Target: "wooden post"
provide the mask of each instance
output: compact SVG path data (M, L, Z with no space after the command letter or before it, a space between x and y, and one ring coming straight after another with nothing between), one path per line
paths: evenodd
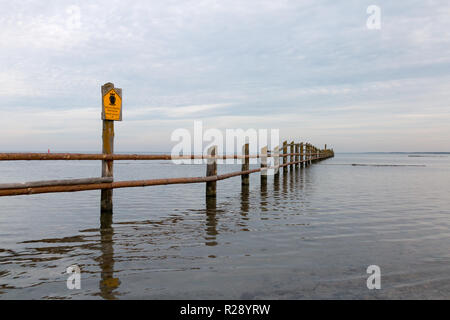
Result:
M114 154L114 120L103 120L102 145L102 154ZM101 213L106 213L113 214L113 189L101 189ZM113 177L113 160L102 160L102 177ZM107 83L101 87L102 97L102 105L103 103L103 96L109 91L114 88L114 84L110 83Z
M242 171L248 171L249 169L249 158L247 157L244 159L243 159L241 172ZM245 186L249 185L249 174L243 174L245 175L241 175L241 179L242 185L246 185ZM246 143L243 147L242 151L243 155L248 156L249 154L249 143Z
M298 168L299 166L299 155L296 155L295 158L295 162L298 162L295 164L295 168ZM296 144L295 145L295 153L299 154L297 153L301 152L299 151L300 147L300 144L298 143Z
M280 162L279 153L279 146L276 146L273 151L274 163L274 176L275 178L279 177L279 166Z
M290 161L291 163L294 162L294 156L292 155L294 152L295 144L294 146L294 141L291 141L290 148L290 154L291 152ZM290 170L292 171L294 166L292 163L290 166Z
M217 159L215 158L211 158L213 159L208 158L207 161L206 176L216 176L217 174ZM216 181L209 181L207 182L206 183L206 197L216 197ZM215 157L217 154L217 146L212 146L208 149L207 154L210 156Z
M308 151L309 155L309 165L313 164L312 163L312 146L313 145L309 144L309 153Z
M286 164L288 160L287 155L286 157L287 151L287 141L284 141L283 144L283 164ZM284 166L283 169L283 174L287 174L288 170L287 166Z
M302 141L300 144L300 159L301 163L300 164L300 168L303 168L304 166L303 159L304 161L304 144Z
M307 143L305 143L305 166L306 168L309 164L309 144Z
M261 185L266 185L267 183L267 146L266 146L261 149L260 162L261 160Z

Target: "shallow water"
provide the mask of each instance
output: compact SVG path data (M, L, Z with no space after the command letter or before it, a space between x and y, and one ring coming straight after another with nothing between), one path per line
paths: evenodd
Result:
M161 186L114 190L114 222L104 221L100 229L99 199L100 191L8 197L0 197L0 299L28 298L61 299L126 299L137 298L160 299L315 299L427 298L450 299L450 155L424 155L409 157L405 154L337 154L335 158L325 160L307 168L280 175L279 180L269 177L266 189L261 187L259 174L251 174L250 189L241 190L239 177L218 182L216 202L205 201L203 184ZM1 183L99 176L100 161L43 161L39 162L0 162ZM205 165L174 165L165 161L139 162L115 162L115 180L204 175ZM368 290L366 269L369 265L378 265L381 269L381 290ZM81 268L81 289L68 290L66 267L76 264ZM234 171L240 166L219 165L219 173Z

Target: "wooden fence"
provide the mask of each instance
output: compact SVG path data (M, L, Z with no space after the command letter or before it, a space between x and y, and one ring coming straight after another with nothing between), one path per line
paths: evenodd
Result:
M95 178L37 181L32 182L0 184L0 196L10 196L46 193L69 192L92 190L101 190L101 213L112 213L113 209L112 189L119 188L140 187L175 184L206 183L206 197L216 197L216 182L222 180L234 177L241 176L241 183L244 187L249 185L249 175L260 171L262 185L267 183L268 170L272 170L275 176L280 175L280 168L284 169L282 174L287 174L288 169L307 167L314 162L326 159L334 156L333 149L320 149L308 143L300 142L290 142L284 141L282 146L278 146L269 151L267 147L263 147L259 154L249 155L249 144L244 144L242 155L218 155L216 146L209 147L207 155L186 155L174 156L165 154L155 155L127 154L113 154L114 121L103 118L103 154L57 153L0 153L0 161L67 160L102 160L102 177ZM190 177L155 179L124 181L114 181L113 168L114 161L125 160L180 160L182 159L207 159L206 175L201 177ZM242 159L241 171L217 175L217 159ZM260 168L250 169L249 163L251 158L260 159ZM102 95L110 89L115 87L109 83L102 86ZM268 158L273 158L274 165L269 167ZM121 119L122 113L121 108L117 113L117 117ZM118 92L121 100L121 88Z
M107 175L103 172L104 177L96 178L55 180L0 184L0 196L8 196L63 192L71 192L101 189L102 190L111 190L117 188L122 188L177 184L200 183L206 183L206 197L216 196L216 182L222 180L237 176L241 176L242 185L249 185L249 174L261 172L261 183L267 183L267 170L274 170L274 176L279 175L281 167L284 173L288 172L288 167L293 168L306 167L317 161L335 156L333 150L325 149L319 149L308 143L289 143L285 141L281 148L277 147L270 153L265 146L258 155L249 155L249 143L243 145L243 155L216 155L217 147L210 147L207 155L172 156L164 154L156 155L124 154L105 154L49 153L0 153L0 161L39 160L100 160L110 162L110 171ZM113 160L180 160L182 159L207 159L206 175L201 177L188 177L122 181L113 181ZM217 175L217 159L242 159L242 167L240 171ZM110 197L102 198L102 212L112 212L112 193ZM253 169L248 168L251 157L260 159L260 167ZM267 158L274 158L274 165L269 167ZM280 157L283 162L280 164Z

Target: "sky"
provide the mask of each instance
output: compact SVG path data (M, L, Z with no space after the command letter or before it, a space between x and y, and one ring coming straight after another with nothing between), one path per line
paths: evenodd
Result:
M115 122L115 150L144 152L168 151L177 143L170 141L171 133L178 128L193 130L193 121L202 121L204 128L280 129L280 140L308 141L317 146L327 144L337 152L396 151L450 151L450 2L426 0L414 1L371 0L239 1L186 0L178 1L0 1L0 108L0 152L23 151L54 152L101 151L101 85L110 81L123 90L123 122ZM380 7L380 29L369 29L366 23L370 15L366 10L371 4Z

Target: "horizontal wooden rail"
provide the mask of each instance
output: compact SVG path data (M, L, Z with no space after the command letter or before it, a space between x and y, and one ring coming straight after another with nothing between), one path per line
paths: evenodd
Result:
M93 161L98 160L117 160L115 161L124 160L180 160L187 159L185 160L194 159L236 159L261 158L261 154L251 155L219 155L215 156L203 155L188 155L174 156L167 154L152 155L128 154L91 154L69 153L0 153L0 161L30 161L53 160L89 160ZM303 156L308 154L306 153L280 153L278 157L297 156ZM268 151L268 157L273 157L273 155Z
M232 172L220 175L201 177L168 178L160 179L138 180L111 182L106 181L113 178L93 178L83 179L61 180L57 186L58 180L49 181L33 182L22 184L6 184L7 188L3 188L0 184L0 196L6 196L23 195L47 193L69 192L86 191L90 190L123 188L152 186L178 184L203 183L213 181L217 181L239 176L260 172L262 168L258 168L249 170ZM278 166L283 167L295 164L307 162L307 160L288 162ZM311 160L316 160L328 158L327 155L322 157L315 157ZM80 181L84 180L91 183L82 182L75 184L76 180ZM105 179L103 183L97 179ZM11 188L15 185L19 186L16 188ZM271 167L267 169L275 169L275 167ZM99 181L98 184L95 180Z
M19 189L36 187L59 186L75 185L88 184L109 183L113 182L113 177L100 177L98 178L87 178L73 179L55 180L37 181L21 183L16 183L0 184L0 190L7 189Z
M120 160L161 160L206 159L237 159L256 158L260 158L260 154L252 155L219 155L215 156L201 155L188 155L174 156L167 154L151 155L129 154L90 154L68 153L0 153L0 161L23 161L46 160Z
M61 192L71 192L92 190L137 187L177 184L202 183L210 181L215 181L222 180L237 176L259 172L261 168L251 170L234 172L221 175L204 177L173 178L159 179L141 180L123 181L108 183L86 184L53 186L10 189L0 190L0 196L26 195L27 194L52 193Z

